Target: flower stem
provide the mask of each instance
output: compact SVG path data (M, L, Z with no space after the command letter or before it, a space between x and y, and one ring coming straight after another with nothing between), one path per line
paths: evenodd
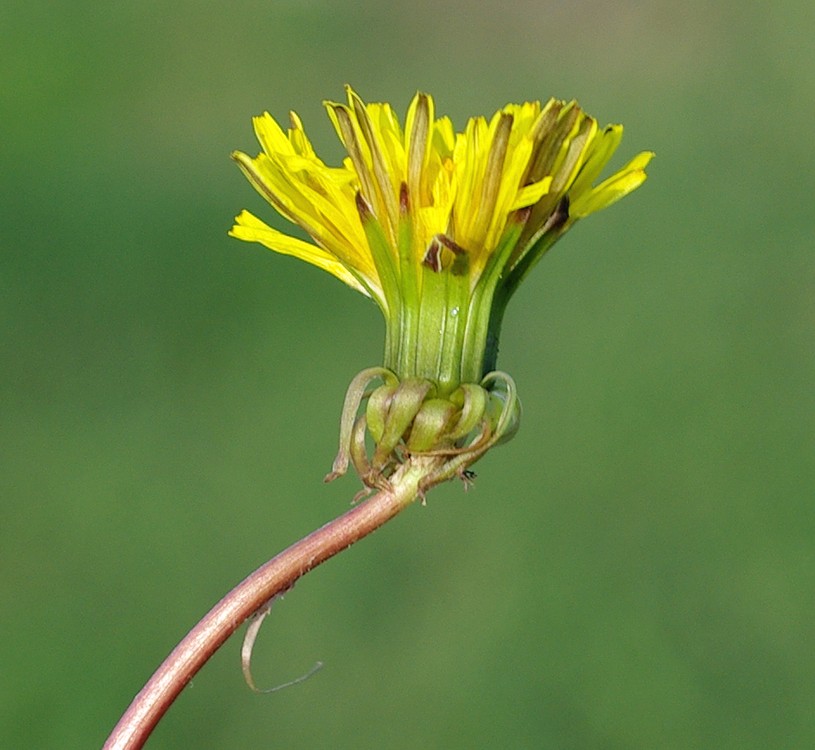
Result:
M174 649L134 699L105 743L104 750L134 750L142 747L161 718L195 674L242 623L276 595L287 590L303 575L377 529L414 501L419 493L419 483L439 467L439 459L432 457L416 457L405 463L389 480L390 486L293 544L256 570L234 588L210 610Z

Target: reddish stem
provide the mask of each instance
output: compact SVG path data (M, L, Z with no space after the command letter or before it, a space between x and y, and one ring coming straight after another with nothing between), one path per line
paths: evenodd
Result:
M276 595L290 588L300 577L378 528L397 514L416 498L418 483L432 468L426 460L420 465L409 462L391 478L391 487L378 493L292 545L252 573L228 593L187 635L169 655L134 699L105 743L104 750L135 750L142 747L161 718L195 674L242 623Z

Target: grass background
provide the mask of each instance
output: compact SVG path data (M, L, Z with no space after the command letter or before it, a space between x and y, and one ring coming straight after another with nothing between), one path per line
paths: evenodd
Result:
M446 485L377 534L305 578L266 622L256 653L256 676L265 685L286 681L321 659L327 666L307 683L272 696L255 696L242 685L236 639L212 660L163 720L148 747L503 748L808 748L815 745L815 516L814 284L813 235L815 72L812 2L457 2L423 0L393 7L379 2L277 1L52 4L40 1L0 9L0 593L0 747L66 748L98 747L137 690L184 632L234 583L285 545L344 510L358 486L352 478L326 486L345 386L356 371L380 361L383 328L375 307L324 273L225 236L233 216L244 206L272 218L228 158L233 148L256 152L249 117L267 108L280 119L295 108L327 159L341 156L320 102L351 82L364 98L405 106L417 88L429 91L460 128L468 116L529 98L575 97L598 119L627 125L619 163L643 148L657 151L649 182L635 195L575 228L528 280L508 310L499 365L517 378L526 412L520 435L481 463L475 490Z

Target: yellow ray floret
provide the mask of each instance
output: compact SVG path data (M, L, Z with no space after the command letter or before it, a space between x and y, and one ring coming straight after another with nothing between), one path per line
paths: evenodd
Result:
M327 166L316 154L295 114L286 133L268 113L254 119L254 129L263 151L254 158L238 151L233 156L254 187L285 218L304 229L313 242L290 237L243 210L230 234L312 263L373 298L386 312L409 276L421 291L421 277L429 248L440 236L455 255L466 256L457 268L475 287L514 219L526 222L511 261L516 267L545 232L564 232L574 221L606 207L637 188L646 179L645 168L653 154L644 151L610 177L593 185L621 141L622 127L616 124L602 129L575 104L554 100L506 106L489 119L473 117L458 134L447 117L436 118L433 98L419 92L410 104L403 128L389 104L365 104L349 87L347 104L326 102L327 112L348 154L341 167ZM365 227L364 220L375 222L377 231Z

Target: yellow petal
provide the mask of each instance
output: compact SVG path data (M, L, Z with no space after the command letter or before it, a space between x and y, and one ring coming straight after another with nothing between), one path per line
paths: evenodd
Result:
M346 268L331 254L314 245L283 233L267 225L245 209L235 218L235 224L229 232L230 236L243 240L257 242L274 251L284 255L294 256L330 273L351 287L368 296L372 296L370 291Z
M608 125L602 132L595 135L586 154L584 163L570 188L570 196L579 197L585 190L590 190L592 184L610 159L621 141L623 130L622 125Z
M552 182L552 177L548 176L541 180L525 187L519 191L515 200L511 205L510 210L515 210L533 205L535 203L548 193Z
M644 169L654 155L653 152L641 152L628 164L619 171L587 193L580 197L570 206L569 213L573 218L581 218L611 205L640 186L645 180L647 176Z

